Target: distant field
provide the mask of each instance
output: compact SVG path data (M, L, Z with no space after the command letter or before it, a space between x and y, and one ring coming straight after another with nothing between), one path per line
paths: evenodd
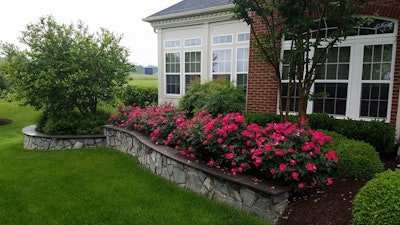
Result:
M158 75L154 75L136 74L132 74L131 76L130 74L130 79L129 84L131 85L148 86L157 87L158 85Z

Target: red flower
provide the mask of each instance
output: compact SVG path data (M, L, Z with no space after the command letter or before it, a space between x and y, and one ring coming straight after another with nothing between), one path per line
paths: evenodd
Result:
M274 152L275 157L276 156L284 156L285 152L284 154L284 150L280 149Z
M208 164L209 164L209 166L213 167L215 165L215 161L214 160L210 160Z
M297 172L292 172L292 174L291 174L293 179L296 180L298 179L299 175L299 173Z
M306 165L306 169L309 171L316 171L317 169L316 165L311 163L309 163Z
M289 160L290 164L291 166L292 164L292 166L297 164L297 162L295 160L291 159Z
M335 151L333 150L329 150L328 153L325 154L325 157L328 159L330 159L337 163L338 163L338 159L339 160L337 156Z
M327 185L331 185L333 182L333 178L326 178L327 184Z
M270 172L273 176L276 172L276 170L274 169L270 169Z
M284 165L283 163L279 165L279 170L282 172L286 171L287 167L285 163Z
M225 153L225 158L229 160L233 160L234 158L234 153L227 153L226 155Z
M305 187L305 184L302 182L300 184L299 182L297 186L300 190L301 189Z
M240 115L238 115L235 117L235 121L238 123L243 123L245 121L245 117Z

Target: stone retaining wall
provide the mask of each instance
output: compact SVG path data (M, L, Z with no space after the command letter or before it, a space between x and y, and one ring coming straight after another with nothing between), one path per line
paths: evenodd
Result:
M220 169L210 167L202 163L193 162L182 156L173 149L169 147L156 145L151 142L148 137L140 133L133 131L129 131L111 126L104 126L107 146L138 158L141 164L156 174L161 176L175 183L180 186L201 194L209 198L226 203L238 209L250 212L270 221L276 222L283 212L288 204L289 188L275 184L271 181L261 181L247 175L230 175L221 171Z
M24 128L22 130L24 137L24 148L31 150L37 149L46 150L69 149L73 149L93 147L102 147L106 146L106 139L104 135L49 135L37 132L35 124Z

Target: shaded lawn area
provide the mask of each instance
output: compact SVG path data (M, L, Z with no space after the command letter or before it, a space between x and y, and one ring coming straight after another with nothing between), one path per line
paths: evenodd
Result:
M50 151L29 151L23 149L21 129L27 125L33 124L38 114L27 107L21 107L11 103L0 101L0 117L12 119L13 123L8 125L0 126L0 224L150 224L250 224L269 224L258 218L236 210L223 204L212 201L192 192L182 189L160 177L153 174L141 166L137 160L128 155L105 148Z

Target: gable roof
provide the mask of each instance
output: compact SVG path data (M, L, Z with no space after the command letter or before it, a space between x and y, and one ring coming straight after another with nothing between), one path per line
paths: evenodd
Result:
M185 15L201 13L220 10L223 9L230 8L234 5L228 0L184 0L178 3L158 12L147 17L143 20L148 22L158 20L171 18L180 16Z

